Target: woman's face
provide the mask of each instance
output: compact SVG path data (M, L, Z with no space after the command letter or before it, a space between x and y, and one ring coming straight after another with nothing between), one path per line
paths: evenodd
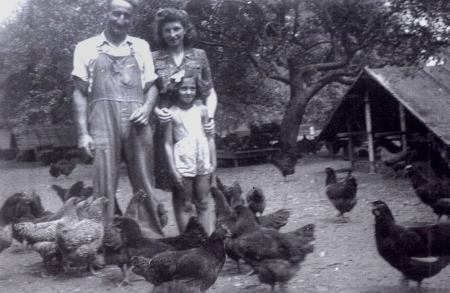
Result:
M169 48L175 48L183 45L183 40L186 33L185 29L182 24L178 21L174 22L170 22L163 25L162 30L163 37Z
M194 78L184 78L181 82L180 86L179 87L179 100L181 104L185 105L189 105L192 103L196 96L196 82Z

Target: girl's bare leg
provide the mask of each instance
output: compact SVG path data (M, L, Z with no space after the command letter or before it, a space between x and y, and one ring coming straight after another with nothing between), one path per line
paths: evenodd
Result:
M194 191L194 179L196 178L190 177L184 177L185 181L184 188L174 187L172 190L172 198L175 217L177 223L178 229L180 234L184 232L188 222L193 213L193 200L192 202Z
M207 175L199 175L195 177L193 200L197 210L198 219L205 229L209 236L213 231L212 202L210 194L209 195L211 184L210 180L211 174Z

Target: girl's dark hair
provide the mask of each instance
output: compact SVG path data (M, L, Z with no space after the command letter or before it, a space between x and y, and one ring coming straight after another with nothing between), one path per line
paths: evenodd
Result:
M167 23L174 22L180 22L184 28L186 32L184 37L183 42L185 46L191 46L193 42L197 36L197 32L186 11L173 8L164 8L157 11L155 18L155 37L157 41L162 48L166 49L168 46L164 39L162 30L163 26Z
M179 88L184 80L188 78L191 78L195 80L196 88L196 98L203 99L205 98L205 92L207 92L207 88L204 82L198 73L192 70L185 70L185 75L181 78L180 82L176 82L175 81L174 86L177 92L178 92Z

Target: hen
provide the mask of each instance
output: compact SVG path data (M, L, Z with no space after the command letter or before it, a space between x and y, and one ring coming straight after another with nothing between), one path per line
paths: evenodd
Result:
M357 192L357 183L355 178L351 174L351 170L349 171L347 176L341 181L337 181L336 174L332 168L328 167L324 170L327 175L326 180L326 194L329 199L335 207L339 211L339 215L345 223L344 213L350 212L353 209L357 202L356 194Z
M403 274L405 280L413 280L417 282L419 288L423 279L432 277L437 274L450 263L450 249L447 247L450 240L450 225L435 225L431 226L406 228L395 223L395 220L389 208L385 202L379 200L372 203L373 208L372 211L375 217L375 234L377 249L381 257ZM432 258L420 258L420 257L435 256Z
M295 167L297 160L300 156L297 155L296 147L292 147L287 143L280 141L280 151L274 155L272 163L282 174L284 178L289 175L295 174Z
M273 290L276 283L284 284L291 279L300 268L300 262L304 261L306 255L314 251L314 247L311 243L314 239L314 230L315 226L312 224L308 224L294 231L287 233L281 233L275 230L262 228L251 233L245 234L237 238L229 239L225 242L226 249L230 250L244 260L253 267L261 282L271 285Z
M254 187L247 193L246 198L248 206L253 213L258 216L258 212L260 216L264 212L266 205L266 201L265 196L261 188L257 187Z
M65 189L57 185L51 185L52 189L54 189L57 194L61 198L62 202L66 202L69 198L73 197L77 197L83 200L89 197L93 194L93 188L91 187L85 187L85 185L83 181L78 181L72 185L69 189Z
M286 225L290 216L290 214L289 210L285 209L281 209L271 213L257 217L257 221L258 221L261 227L273 229L278 230L282 227Z
M74 160L68 160L64 158L62 158L56 163L51 163L49 172L52 176L56 178L60 176L62 174L66 176L67 179L69 175L70 175L75 168L76 166L76 161Z
M121 268L123 275L123 284L129 284L129 273L127 268L130 266L132 256L142 256L150 258L159 253L170 250L182 250L199 247L207 240L207 234L202 225L198 222L197 218L193 217L188 222L185 232L179 236L156 239L147 238L143 236L137 222L133 219L125 217L115 217L111 226L106 229L105 236L105 256L107 263L117 265Z
M231 186L224 185L221 181L217 175L216 180L217 184L217 188L223 193L228 203L231 207L234 207L240 204L244 204L242 197L241 199L242 190L240 184L236 181L235 180Z
M438 215L438 222L443 215L447 215L448 218L450 218L450 182L438 178L432 179L428 179L419 171L412 165L408 165L405 169L407 175L410 179L413 187L417 195L423 203L430 206L433 209L434 213Z
M22 236L27 242L29 244L33 245L33 248L40 254L43 259L44 265L44 271L41 272L41 276L45 277L46 273L45 271L50 272L54 265L53 260L56 259L57 265L61 264L62 258L61 254L56 244L57 232L57 228L60 223L64 223L67 225L74 225L78 222L78 218L76 210L76 205L77 199L73 198L67 201L60 210L60 212L54 213L62 215L59 219L51 221L38 223L26 222L18 223L14 224L14 228L20 236Z
M103 244L104 230L103 226L104 218L103 216L106 204L108 200L104 197L99 197L90 204L88 211L88 218L80 221L73 225L70 225L66 222L59 222L57 228L57 244L64 258L64 270L67 272L76 271L80 268L88 268L95 276L94 264L96 260L97 252Z
M215 230L201 247L182 251L169 251L157 255L150 261L143 257L133 257L132 262L134 266L133 272L139 275L144 276L147 281L155 285L155 290L160 286L164 286L164 283L171 282L184 281L184 287L193 290L199 290L199 292L204 292L214 284L217 279L225 261L224 239L232 235L224 228L220 228Z
M412 162L417 156L417 151L410 149L412 148L407 148L406 150L395 153L392 153L383 146L379 146L376 150L385 166L392 168L395 174L397 175L399 171L403 171L406 166Z

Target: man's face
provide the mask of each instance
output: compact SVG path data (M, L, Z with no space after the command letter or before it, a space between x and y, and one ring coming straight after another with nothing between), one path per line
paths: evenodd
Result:
M107 29L113 36L118 37L124 37L127 33L130 27L132 19L133 11L133 6L129 3L123 0L113 0L110 4L107 20Z

